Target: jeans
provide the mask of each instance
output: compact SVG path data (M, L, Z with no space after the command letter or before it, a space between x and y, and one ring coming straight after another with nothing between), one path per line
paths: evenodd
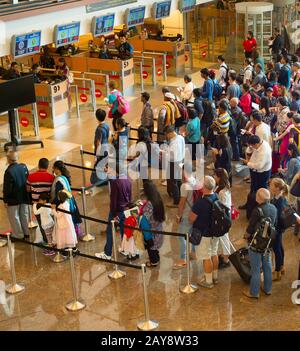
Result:
M178 232L181 233L189 233L191 230L192 226L189 222L188 218L183 218L181 222L178 227ZM180 259L186 260L186 239L183 237L179 237L180 253ZM195 247L196 246L192 245L192 251L195 252Z
M264 279L264 291L267 293L271 293L272 287L272 269L271 256L270 252L263 254L255 252L249 249L249 254L251 269L250 293L253 296L258 296L260 291L260 282L261 284L260 275L261 277L260 270L262 264Z
M11 226L12 232L12 236L16 238L23 239L24 235L29 236L28 221L29 223L29 212L28 205L26 204L21 204L13 206L8 206L7 209L7 213L9 221Z
M112 254L113 243L112 234L112 227L111 222L113 219L114 218L111 213L109 213L108 220L109 224L107 225L106 232L106 242L104 250L104 252L107 256L111 256ZM120 212L118 216L119 218L120 231L121 239L123 238L124 230L123 223L124 225L125 217L123 212ZM116 240L116 237L113 239Z
M167 174L167 190L168 194L172 197L175 205L178 205L180 200L180 189L182 182L181 168L179 166L180 162L170 162L169 164L169 168Z
M239 148L239 139L237 135L232 133L230 136L230 141L232 149L233 156L232 159L234 161L239 161L240 157Z
M273 249L275 256L275 271L278 272L279 272L281 268L284 264L284 250L282 242L282 237L283 233L281 232L276 232L276 237L274 242Z

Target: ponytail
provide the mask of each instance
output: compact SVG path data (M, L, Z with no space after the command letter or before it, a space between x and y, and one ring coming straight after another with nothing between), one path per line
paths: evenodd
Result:
M271 182L275 185L274 186L282 192L282 196L287 197L289 193L289 186L280 178L273 178Z
M66 167L63 161L62 161L59 160L54 163L53 167L59 170L62 174L62 175L66 177L70 185L71 185L71 176L69 171Z

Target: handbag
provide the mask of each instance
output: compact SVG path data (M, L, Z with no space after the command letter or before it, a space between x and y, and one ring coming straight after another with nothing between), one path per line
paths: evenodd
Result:
M297 212L295 208L293 206L289 205L283 209L283 210L281 215L279 219L279 224L281 228L285 230L292 226L292 225L296 223L296 218L294 214Z
M194 246L198 246L200 244L202 237L202 233L198 228L194 228L193 226L189 239L190 243L194 245Z
M300 197L300 179L297 179L296 183L293 186L290 190L290 194L296 197Z
M232 220L235 220L239 218L240 212L237 208L236 210L236 208L232 203L231 210L231 216Z

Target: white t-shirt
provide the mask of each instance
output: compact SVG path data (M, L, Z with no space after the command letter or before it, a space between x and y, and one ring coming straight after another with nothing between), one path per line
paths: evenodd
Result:
M41 208L37 209L37 204L33 204L33 211L35 215L40 215L41 220L41 224L43 229L48 228L54 226L54 221L51 215L52 213L52 209L47 207L39 207ZM47 205L49 205L48 203Z
M253 67L250 65L249 65L245 68L244 72L244 76L243 83L246 84L248 79L249 82L252 82L253 71Z
M219 199L222 204L230 209L231 209L232 204L231 197L231 193L229 189L225 188L218 193L218 195Z
M264 140L271 145L271 131L270 126L263 122L258 126L256 128L255 135L260 136L258 137L262 140Z
M270 146L267 142L263 140L263 141L259 148L257 149L253 149L253 152L250 159L248 163L248 167L255 170L260 173L263 172L268 171L271 169L272 165L272 150Z
M218 78L219 84L221 87L225 87L226 85L226 81L225 81L227 73L228 67L225 63L223 63L220 65L219 74L219 80Z
M195 89L195 85L191 82L188 83L184 85L186 86L183 89L183 90L180 95L183 100L188 100L186 101L192 102L194 101L193 90Z

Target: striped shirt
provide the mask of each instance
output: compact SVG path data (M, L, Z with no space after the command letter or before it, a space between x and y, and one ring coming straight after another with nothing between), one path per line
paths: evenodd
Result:
M214 126L215 126L219 134L224 134L228 133L231 119L230 115L226 112L222 114L221 114L214 120L213 125Z
M46 171L42 171L40 170L29 174L28 178L27 179L27 184L30 188L31 193L33 202L38 200L41 193L50 193L51 189L52 182L53 183L55 176Z

